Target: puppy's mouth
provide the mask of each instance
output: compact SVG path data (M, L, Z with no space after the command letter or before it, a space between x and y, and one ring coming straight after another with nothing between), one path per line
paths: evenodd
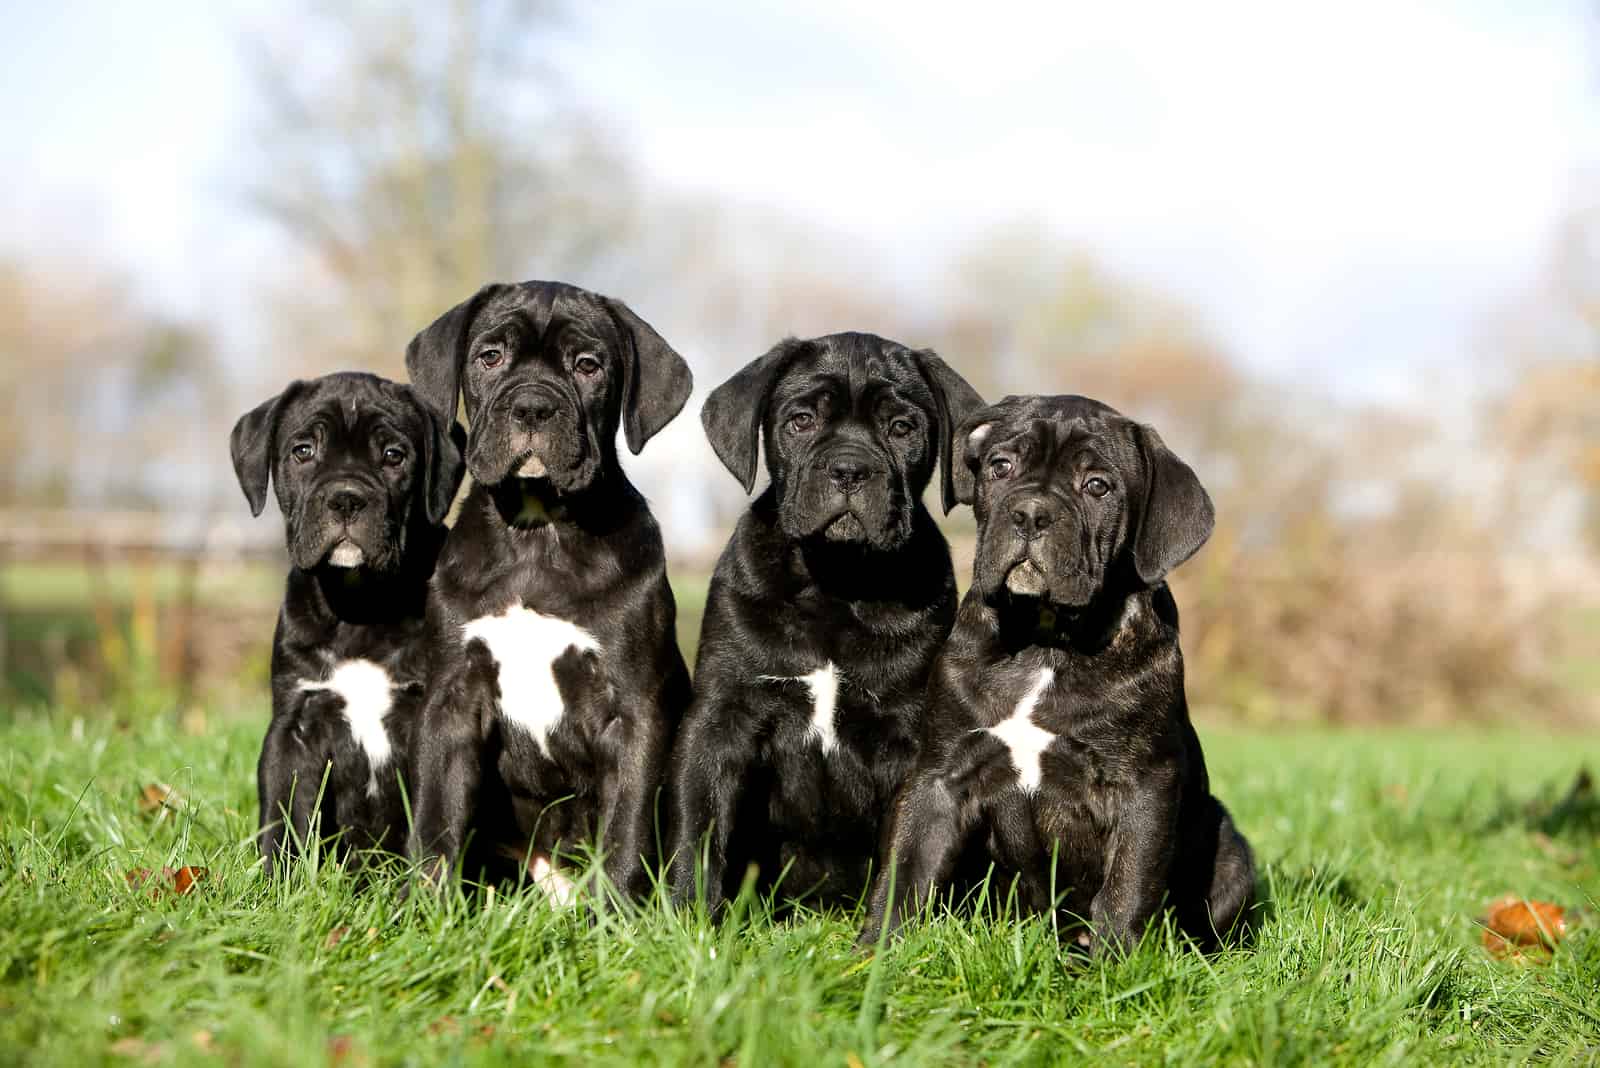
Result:
M1013 595L1044 598L1049 594L1049 582L1043 570L1031 558L1025 558L1013 566L1007 572L1004 584L1006 589Z
M339 539L332 547L327 557L328 566L341 569L353 569L361 567L366 563L367 555L364 549L347 536Z
M852 511L846 511L827 524L823 531L824 536L828 541L843 542L860 541L866 537L866 529L858 516Z
M516 477L524 479L541 479L548 477L548 470L543 459L536 454L528 454L515 469Z

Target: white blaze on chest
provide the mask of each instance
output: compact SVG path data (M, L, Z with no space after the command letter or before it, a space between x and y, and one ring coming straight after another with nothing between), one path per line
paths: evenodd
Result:
M392 745L383 720L391 708L393 684L386 671L378 664L363 658L337 662L328 677L323 681L301 680L299 690L333 692L343 699L343 714L354 739L366 755L369 766L368 796L378 795L378 771L392 759Z
M982 728L1000 740L1007 748L1018 775L1018 784L1024 792L1030 793L1038 789L1042 776L1042 754L1055 738L1054 734L1033 724L1031 717L1044 693L1054 680L1054 670L1047 667L1040 670L1033 684L1019 701L1010 717L991 727Z
M573 904L577 897L577 885L559 870L554 865L548 856L541 853L530 857L528 867L530 879L551 904L564 907Z
M763 681L778 682L798 682L804 684L810 692L812 701L812 714L806 736L818 740L821 751L825 757L837 747L836 716L840 676L834 664L830 660L822 667L806 675L797 677L775 676L762 676Z
M481 617L463 626L462 641L483 640L496 663L502 716L530 734L548 757L548 739L564 715L564 706L554 673L554 664L568 649L599 653L601 646L587 630L565 620L541 614L529 608L514 605L498 616Z

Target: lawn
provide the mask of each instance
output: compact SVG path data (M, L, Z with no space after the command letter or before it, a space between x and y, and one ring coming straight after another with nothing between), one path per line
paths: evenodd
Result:
M932 918L875 958L852 949L857 916L831 913L774 923L758 901L721 927L654 905L628 915L553 910L530 896L399 898L397 880L358 893L338 871L303 871L287 883L267 884L253 870L253 767L261 719L245 711L209 734L189 737L163 722L67 722L20 712L0 721L0 1063L140 1064L683 1063L713 1065L1369 1063L1495 1062L1529 1059L1588 1064L1600 1059L1600 873L1600 803L1568 791L1580 766L1600 767L1600 740L1529 733L1250 733L1204 730L1215 786L1255 845L1270 901L1257 945L1206 960L1157 932L1127 961L1088 964L1061 952L1045 923ZM1590 910L1590 919L1545 963L1499 961L1483 951L1474 917L1508 891ZM178 897L128 885L130 868L205 867L192 893ZM158 781L177 789L170 808L141 805L141 788Z

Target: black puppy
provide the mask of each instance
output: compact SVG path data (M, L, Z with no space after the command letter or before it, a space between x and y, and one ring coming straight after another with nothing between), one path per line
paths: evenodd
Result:
M1202 546L1213 528L1213 505L1191 469L1166 448L1155 432L1090 399L1065 396L1008 399L973 416L961 430L958 496L975 507L980 533L973 583L929 682L927 741L917 768L895 803L886 861L876 880L863 943L875 942L884 924L893 929L956 869L968 847L1017 881L1020 905L1031 911L1048 911L1054 897L1067 916L1090 921L1095 950L1132 945L1164 902L1174 909L1180 928L1207 947L1239 928L1254 895L1251 850L1209 788L1205 764L1185 701L1176 607L1163 579Z
M285 521L292 567L275 634L271 668L273 713L259 761L260 847L269 873L289 853L309 843L315 817L322 835L337 835L340 852L378 847L401 851L405 826L400 776L404 774L425 671L422 637L426 588L444 534L443 522L463 473L452 423L421 402L409 387L366 374L344 373L297 382L239 419L231 435L232 462L254 516L264 510L270 475Z
M416 755L414 857L442 861L434 876L462 858L473 875L493 865L495 850L522 850L537 882L563 899L572 887L554 868L580 844L599 845L612 884L630 895L647 890L645 862L654 854L653 810L673 730L690 696L690 680L675 638L675 609L658 525L619 465L615 440L620 425L634 454L678 413L691 391L690 368L656 331L621 303L562 283L491 284L420 333L408 349L407 365L417 390L442 412L452 412L463 396L470 426L465 462L475 481L440 558L429 602L430 639L435 657Z
M671 879L677 900L692 900L703 841L706 903L714 908L735 890L748 864L757 864L766 887L781 876L787 897L818 891L820 901L847 901L863 892L888 805L916 756L928 669L955 616L955 587L948 545L920 500L937 463L943 470L944 508L953 506L951 444L957 424L984 402L941 358L872 335L850 333L782 342L710 394L701 416L716 453L749 491L755 481L759 444L763 439L771 483L741 519L711 581L696 670L696 698L675 746L670 790L675 818Z

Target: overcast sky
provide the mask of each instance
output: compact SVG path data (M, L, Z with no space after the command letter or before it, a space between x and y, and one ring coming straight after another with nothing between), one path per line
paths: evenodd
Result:
M1049 226L1126 271L1188 299L1242 358L1280 375L1319 374L1339 388L1380 396L1409 389L1422 369L1461 366L1492 307L1528 283L1600 155L1594 10L1582 3L1250 3L938 5L912 0L810 0L792 5L627 0L582 5L560 57L567 79L662 187L715 193L848 234L905 276L988 227L1023 220ZM265 11L242 1L132 4L5 1L0 46L0 150L8 185L0 210L0 243L101 251L136 274L155 300L192 313L234 295L263 245L235 191L249 88L238 64L237 34Z

